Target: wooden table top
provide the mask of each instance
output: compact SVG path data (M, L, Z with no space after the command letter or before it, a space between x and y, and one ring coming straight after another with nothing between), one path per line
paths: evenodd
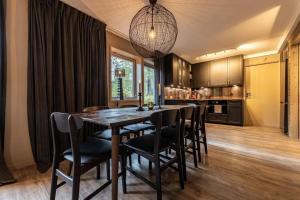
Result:
M146 121L150 117L152 113L165 110L179 109L191 105L164 105L161 109L157 109L157 107L154 108L154 110L148 110L148 108L144 107L145 111L137 111L137 108L121 108L109 109L101 110L89 113L81 113L80 116L84 121L86 121L97 124L109 127L116 127L123 126L140 122Z

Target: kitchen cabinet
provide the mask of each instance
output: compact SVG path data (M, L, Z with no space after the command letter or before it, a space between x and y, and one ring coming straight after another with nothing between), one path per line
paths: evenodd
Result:
M228 58L228 85L232 86L233 85L243 85L243 60L241 56L236 56Z
M177 85L178 81L178 70L177 59L171 54L164 56L164 72L165 76L164 77L164 81L166 86L175 85Z
M193 64L192 67L192 76L193 74L192 80L194 88L209 87L223 87L237 85L243 85L243 59L241 55L232 57L205 62L201 63Z
M237 125L243 125L243 102L239 100L234 101L232 100L233 101L228 101L228 124Z
M190 66L191 64L185 60L175 54L168 54L168 55L164 57L164 67L165 85L168 86L172 85L176 87L178 86L181 87L190 87Z
M181 105L185 104L192 103L199 105L206 105L207 107L206 118L206 122L211 123L215 123L232 125L243 126L243 100L196 100L188 99L184 100L176 99L166 99L165 102L166 105ZM223 103L224 108L222 108L222 113L215 113L214 110L214 105L210 103L213 101L219 101Z
M228 69L228 60L226 59L220 59L212 61L209 69L210 76L210 86L213 87L227 86L228 82L228 75L227 77Z
M192 76L193 88L209 87L210 83L209 82L209 72L210 62L205 62L203 63L198 63L194 65L192 65Z

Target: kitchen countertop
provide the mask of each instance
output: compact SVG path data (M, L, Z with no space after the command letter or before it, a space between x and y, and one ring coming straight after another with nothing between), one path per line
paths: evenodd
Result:
M244 98L232 98L228 97L230 98L221 97L219 98L210 98L196 99L164 99L167 100L189 100L193 101L197 100L201 101L214 100L244 100Z

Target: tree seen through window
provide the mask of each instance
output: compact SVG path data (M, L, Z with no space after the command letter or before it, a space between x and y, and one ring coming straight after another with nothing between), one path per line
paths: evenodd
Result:
M122 78L123 87L123 91L124 99L132 98L135 97L134 84L134 70L135 64L133 61L121 58L122 57L112 56L111 57L111 70L112 90L112 98L114 99L118 99L119 97L118 83L118 79L119 78L115 77L115 69L118 68L125 69L125 77Z

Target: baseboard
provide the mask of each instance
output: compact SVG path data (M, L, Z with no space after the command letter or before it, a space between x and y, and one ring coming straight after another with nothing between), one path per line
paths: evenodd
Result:
M26 160L22 160L14 163L7 163L7 167L11 170L15 170L23 168L30 166L35 165L34 161L30 159Z

